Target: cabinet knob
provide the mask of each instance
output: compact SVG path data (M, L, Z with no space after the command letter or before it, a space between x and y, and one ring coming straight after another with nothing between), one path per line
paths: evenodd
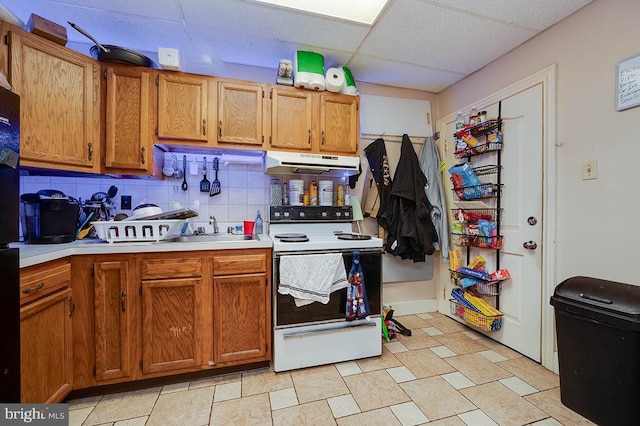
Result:
M311 142L311 129L308 129L308 143L310 146Z
M93 157L93 146L92 142L88 142L88 160L91 161L92 161Z
M206 136L206 119L203 119L202 122L202 128L203 136Z
M146 161L145 158L146 149L147 148L143 147L141 149L141 163L144 165Z
M325 132L326 131L322 130L321 135L322 136L321 139L321 144L324 145L325 143Z
M218 131L219 135L218 135L220 139L222 136L222 121L219 121L218 126Z
M126 310L126 293L124 290L121 294L121 311L124 313Z

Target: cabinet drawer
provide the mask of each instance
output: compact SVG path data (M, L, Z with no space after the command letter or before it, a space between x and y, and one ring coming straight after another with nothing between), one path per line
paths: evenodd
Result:
M241 274L248 273L265 272L267 267L267 253L253 253L251 254L247 254L225 255L215 256L213 260L213 271L215 276L224 275Z
M150 257L142 259L140 271L142 280L153 279L165 279L191 277L200 277L202 270L202 261L200 257L177 257Z
M20 279L20 301L21 305L25 304L50 294L58 290L69 286L71 278L71 264L67 260L63 260L39 265L21 270Z

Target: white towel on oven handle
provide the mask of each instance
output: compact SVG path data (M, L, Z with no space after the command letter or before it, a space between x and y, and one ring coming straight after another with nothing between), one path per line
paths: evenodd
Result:
M316 301L325 304L329 302L331 292L348 287L348 282L341 252L327 254L292 255L280 256L278 293L283 294L288 294L294 297L296 306L300 307Z

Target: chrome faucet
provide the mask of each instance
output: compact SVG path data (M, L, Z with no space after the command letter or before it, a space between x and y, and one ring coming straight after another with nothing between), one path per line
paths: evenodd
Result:
M219 233L219 229L218 227L216 218L212 215L210 215L210 219L209 224L213 226L214 230L214 234L218 234Z

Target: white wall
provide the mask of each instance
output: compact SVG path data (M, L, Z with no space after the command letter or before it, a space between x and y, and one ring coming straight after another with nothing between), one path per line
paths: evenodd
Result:
M640 27L637 22L640 15L640 2L633 0L598 0L438 95L441 117L447 115L532 74L552 64L557 64L557 198L556 204L558 221L557 246L557 281L576 275L586 275L634 284L640 284L635 271L631 266L640 247L640 239L635 237L635 213L640 209L636 172L640 149L640 111L638 107L617 112L615 108L615 73L617 62L640 53ZM582 180L582 164L591 160L598 161L598 180Z

